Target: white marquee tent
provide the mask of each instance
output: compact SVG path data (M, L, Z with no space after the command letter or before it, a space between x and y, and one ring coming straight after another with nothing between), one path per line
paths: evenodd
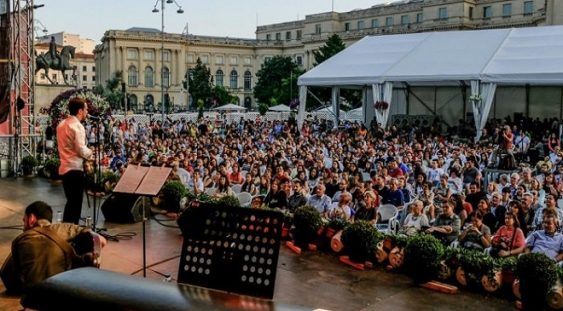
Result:
M425 86L470 85L470 97L476 128L483 129L494 99L497 86L510 85L556 85L563 86L563 26L465 31L435 32L366 37L301 76L298 81L300 88L300 103L298 119L300 127L304 120L307 86L324 86L332 88L333 107L338 107L339 92L340 88L362 88L364 92L363 115L366 123L375 116L378 123L386 127L391 108L378 110L374 108L374 103L378 101L392 102L393 88L403 85Z

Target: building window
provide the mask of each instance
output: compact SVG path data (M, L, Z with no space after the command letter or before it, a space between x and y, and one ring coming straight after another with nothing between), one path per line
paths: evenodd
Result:
M127 96L128 105L128 109L132 110L136 112L138 108L138 103L137 96L134 94L129 94L131 95Z
M483 18L486 19L490 19L493 15L493 13L492 6L487 6L483 8Z
M186 57L186 61L189 63L194 63L194 55L192 54L188 54Z
M171 52L169 51L163 51L162 53L163 61L170 62L171 58Z
M144 53L144 60L146 60L151 61L155 59L154 56L154 51L152 50L145 50Z
M386 20L386 26L389 26L387 27L393 26L394 23L393 18L394 17L387 17Z
M402 15L401 18L401 24L404 25L408 25L410 23L410 19L409 15Z
M216 60L215 63L218 64L223 64L224 60L223 56L216 56Z
M238 87L238 74L236 70L232 70L230 74L230 88L233 89L237 89Z
M297 56L296 59L296 64L300 66L304 65L303 64L303 57L301 56Z
M296 33L296 38L297 40L301 40L302 38L302 30L297 30Z
M163 67L162 72L162 82L164 87L169 87L170 85L170 71L167 67Z
M215 76L216 86L224 86L224 75L223 71L219 69L219 70L216 71Z
M503 8L502 6L503 12L503 17L510 17L512 14L512 4L508 3L509 4L503 4Z
M137 71L136 67L134 66L130 66L128 69L128 85L131 86L135 86L138 84Z
M348 22L346 22L345 25L345 29L343 30L347 31L350 31L351 29L350 23Z
M238 58L235 56L231 56L230 59L230 63L231 65L235 65L238 64Z
M275 35L276 41L281 41L281 33L276 33Z
M474 8L473 7L469 7L469 19L473 19Z
M267 34L266 36L266 40L269 41L271 40L271 34Z
M447 19L448 17L447 7L441 7L443 8L439 8L438 15L438 19Z
M52 80L56 80L57 78L57 74L52 74Z
M41 79L46 79L45 73L41 73L40 76Z
M365 28L365 23L362 19L362 21L358 21L357 24L358 31L359 30L361 30Z
M244 88L245 90L249 90L251 89L252 75L250 71L246 71L244 75Z
M534 5L533 1L525 1L524 4L524 15L533 15Z
M95 82L96 80L96 76L92 76L92 81Z
M377 19L372 19L371 22L371 27L374 28L378 28L379 26L379 20Z
M321 34L322 32L321 24L315 24L315 34Z
M95 66L92 67L92 72L95 72Z
M288 31L286 33L286 39L285 37L286 41L290 41L291 39L291 33L292 32Z
M244 60L245 65L251 65L251 58L249 57L245 57Z
M87 72L87 66L83 66L82 69L83 72Z
M145 68L144 77L144 81L145 87L152 88L154 85L154 73L152 68L151 67L147 67Z
M64 74L64 78L68 80L69 77L68 74Z
M204 64L208 64L209 60L208 62L208 56L206 55L202 55L200 59L203 65Z
M136 60L138 59L138 50L136 49L127 49L127 59Z
M82 81L85 82L87 82L87 75L83 75L82 77Z
M418 23L422 23L423 21L423 13L417 13L416 18L416 22Z

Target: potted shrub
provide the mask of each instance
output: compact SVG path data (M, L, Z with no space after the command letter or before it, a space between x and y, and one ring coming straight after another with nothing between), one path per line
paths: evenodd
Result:
M314 207L305 205L300 207L296 209L294 214L293 219L294 228L293 235L296 245L302 248L307 246L311 243L316 240L317 236L317 232L322 225L322 219L320 214Z
M382 235L371 223L364 221L357 221L344 229L342 233L342 242L344 245L344 250L351 260L355 262L362 263L373 258L373 255L377 245L377 243L383 239Z
M240 202L237 197L233 196L222 196L217 202L220 206L227 207L241 207Z
M482 267L487 270L483 270L484 274L481 278L481 285L483 286L484 290L491 293L499 290L502 285L503 279L502 281L503 272L501 262L487 255L483 259L482 263Z
M46 176L47 177L52 181L60 180L62 178L59 174L60 159L56 157L52 157L46 161L43 169Z
M165 183L162 189L162 195L165 202L164 207L165 210L176 213L180 211L180 203L182 199L187 195L187 191L185 187L181 182L177 181L169 181Z
M38 164L38 162L36 158L30 155L29 155L22 158L21 163L22 171L24 176L29 176L33 175L33 171L34 169Z
M549 307L555 310L559 310L563 309L563 288L562 284L563 274L563 268L557 265L557 279L555 284L547 294L547 303Z
M439 272L437 276L439 280L445 281L450 279L452 276L452 271L457 271L455 270L459 267L459 263L461 255L462 249L460 248L447 247L444 252L444 254L440 263L440 267Z
M516 275L520 282L520 291L522 298L522 304L523 310L543 310L546 305L546 296L548 292L556 283L558 274L555 262L544 254L538 253L529 253L519 256L518 261L517 260Z
M439 260L443 255L444 251L444 247L439 240L432 236L424 234L412 237L408 241L405 250L404 268L407 274L417 283L422 283L431 280L437 276L439 269Z
M456 277L459 283L464 286L468 286L474 288L478 288L481 284L481 280L484 275L489 273L492 271L494 263L493 258L481 251L471 250L462 250L460 261L460 265L456 271Z
M345 227L349 225L349 222L341 218L334 218L336 219L332 219L327 223L325 232L325 236L329 239L330 239L338 232L344 229Z

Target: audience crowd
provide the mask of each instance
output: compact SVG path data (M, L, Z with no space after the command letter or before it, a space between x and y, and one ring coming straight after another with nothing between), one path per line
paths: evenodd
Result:
M142 123L131 118L125 121L110 119L98 126L90 124L86 125L87 139L95 149L102 167L121 175L127 165L166 165L174 168L171 178L182 182L189 191L196 194L204 192L216 197L249 193L251 207L267 206L292 211L304 204L313 205L326 219L341 218L350 221L365 220L377 225L389 223L389 209L399 232L408 236L422 232L432 233L445 244L488 251L492 256L515 256L524 252L542 252L557 261L563 260L563 237L560 224L563 216L563 158L558 120L523 119L517 122L507 119L489 121L478 142L464 138L475 134L469 123L462 122L442 133L438 122L426 127L411 126L400 128L394 125L385 130L373 124L369 128L359 124L346 122L335 128L325 121L307 120L299 132L295 121L243 121L228 123L205 119L193 123L185 120Z

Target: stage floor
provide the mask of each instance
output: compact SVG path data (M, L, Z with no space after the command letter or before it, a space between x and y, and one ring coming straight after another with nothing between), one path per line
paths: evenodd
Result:
M414 286L409 278L401 274L383 271L380 267L367 271L356 271L339 263L337 257L329 254L308 253L298 256L282 246L279 260L274 301L329 310L509 310L514 309L511 301L493 296L462 290L460 294L454 295L442 294ZM0 264L3 263L10 250L11 242L22 230L4 229L10 226L21 225L25 206L36 200L45 200L56 210L63 209L65 200L62 186L53 186L45 179L37 177L30 180L22 179L0 179L0 228ZM171 275L173 282L177 277L182 238L179 229L173 227L177 224L160 214L161 224L152 218L146 224L147 262L147 278L164 280L165 275ZM110 241L103 251L102 269L128 274L142 275L142 224L104 224L103 217L100 212L100 227L105 227L111 235L133 236L129 239L123 239L118 242ZM3 294L4 288L0 281L0 310L21 310L18 298L10 297ZM93 208L88 208L85 199L82 217L92 216Z

